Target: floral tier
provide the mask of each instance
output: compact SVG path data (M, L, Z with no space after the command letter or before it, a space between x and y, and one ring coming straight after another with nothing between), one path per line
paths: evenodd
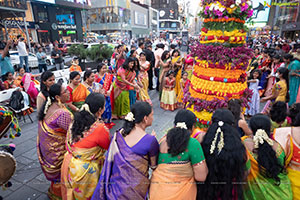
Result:
M252 50L246 47L246 35L247 29L245 25L246 20L250 19L253 13L252 4L250 1L242 0L223 0L217 1L207 0L203 0L200 5L202 9L199 14L203 19L203 26L198 42L191 46L192 52L196 62L194 68L193 75L191 79L191 84L185 94L184 101L187 105L187 109L191 110L196 114L199 126L206 129L210 124L213 111L219 108L227 107L227 104L230 99L241 99L243 107L246 107L251 97L252 92L247 88L246 75L246 71L253 54Z

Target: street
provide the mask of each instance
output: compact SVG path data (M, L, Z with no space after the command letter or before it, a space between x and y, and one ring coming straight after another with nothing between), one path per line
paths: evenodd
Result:
M42 172L38 159L36 147L36 140L38 128L37 118L37 114L35 111L31 116L35 123L30 123L29 119L26 116L26 121L25 125L22 119L19 122L22 130L22 134L20 137L13 139L2 139L1 142L3 144L12 143L16 144L16 148L14 152L14 156L17 162L17 169L14 176L10 180L13 186L5 190L1 189L0 194L5 200L48 200L47 191L51 183L47 180ZM172 126L172 123L175 116L176 112L165 111L161 109L159 105L158 94L155 90L149 92L151 99L153 103L154 115L154 120L152 126L147 129L147 133L151 133L154 128L157 135L158 141L166 132L166 130ZM111 134L122 126L122 121L118 120L119 121L114 121L117 125L111 130Z

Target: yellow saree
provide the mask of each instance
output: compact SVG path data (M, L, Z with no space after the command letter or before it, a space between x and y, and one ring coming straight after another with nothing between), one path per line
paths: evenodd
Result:
M176 57L171 59L173 60L171 61L174 69L175 71L178 67L179 69L176 76L176 81L175 92L178 97L181 88L180 87L180 83L182 71L181 67L176 66L177 63L178 65L178 63L182 65L182 61L180 59L182 58L179 56Z
M71 146L71 134L72 133L68 132L68 141L66 146L67 150L62 167L61 177L62 187L62 194L63 200L89 200L92 196L97 185L105 157L104 154L107 151L98 146L90 148L79 148Z

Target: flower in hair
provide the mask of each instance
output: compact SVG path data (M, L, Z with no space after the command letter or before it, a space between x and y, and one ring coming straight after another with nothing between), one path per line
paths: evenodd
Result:
M176 125L177 128L186 129L187 129L187 127L185 123L186 122L178 122Z
M270 139L265 130L261 129L257 130L253 138L254 146L254 148L258 148L259 146L259 144L264 144L262 143L266 142L271 146L273 145L273 141L274 140Z
M224 124L224 122L223 121L219 121L218 124L219 126L215 134L214 140L212 142L210 149L210 154L213 154L216 148L216 145L218 137L219 136L220 138L217 145L218 151L218 155L221 152L224 147L224 134L221 128Z
M126 120L130 122L133 122L135 120L134 115L132 112L130 112L126 115L125 120Z
M222 127L224 124L224 122L223 121L219 121L218 124L218 126Z
M51 98L49 97L47 97L47 101L45 105L44 112L45 116L48 110L51 105L52 101L51 103Z
M90 110L89 107L89 105L85 103L86 104L83 104L80 110L81 111L85 110L87 112L92 115L93 115Z

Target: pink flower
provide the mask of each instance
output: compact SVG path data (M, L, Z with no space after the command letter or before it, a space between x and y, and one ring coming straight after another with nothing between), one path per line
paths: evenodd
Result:
M242 12L247 10L249 6L248 5L246 2L244 6L241 6L241 10Z

